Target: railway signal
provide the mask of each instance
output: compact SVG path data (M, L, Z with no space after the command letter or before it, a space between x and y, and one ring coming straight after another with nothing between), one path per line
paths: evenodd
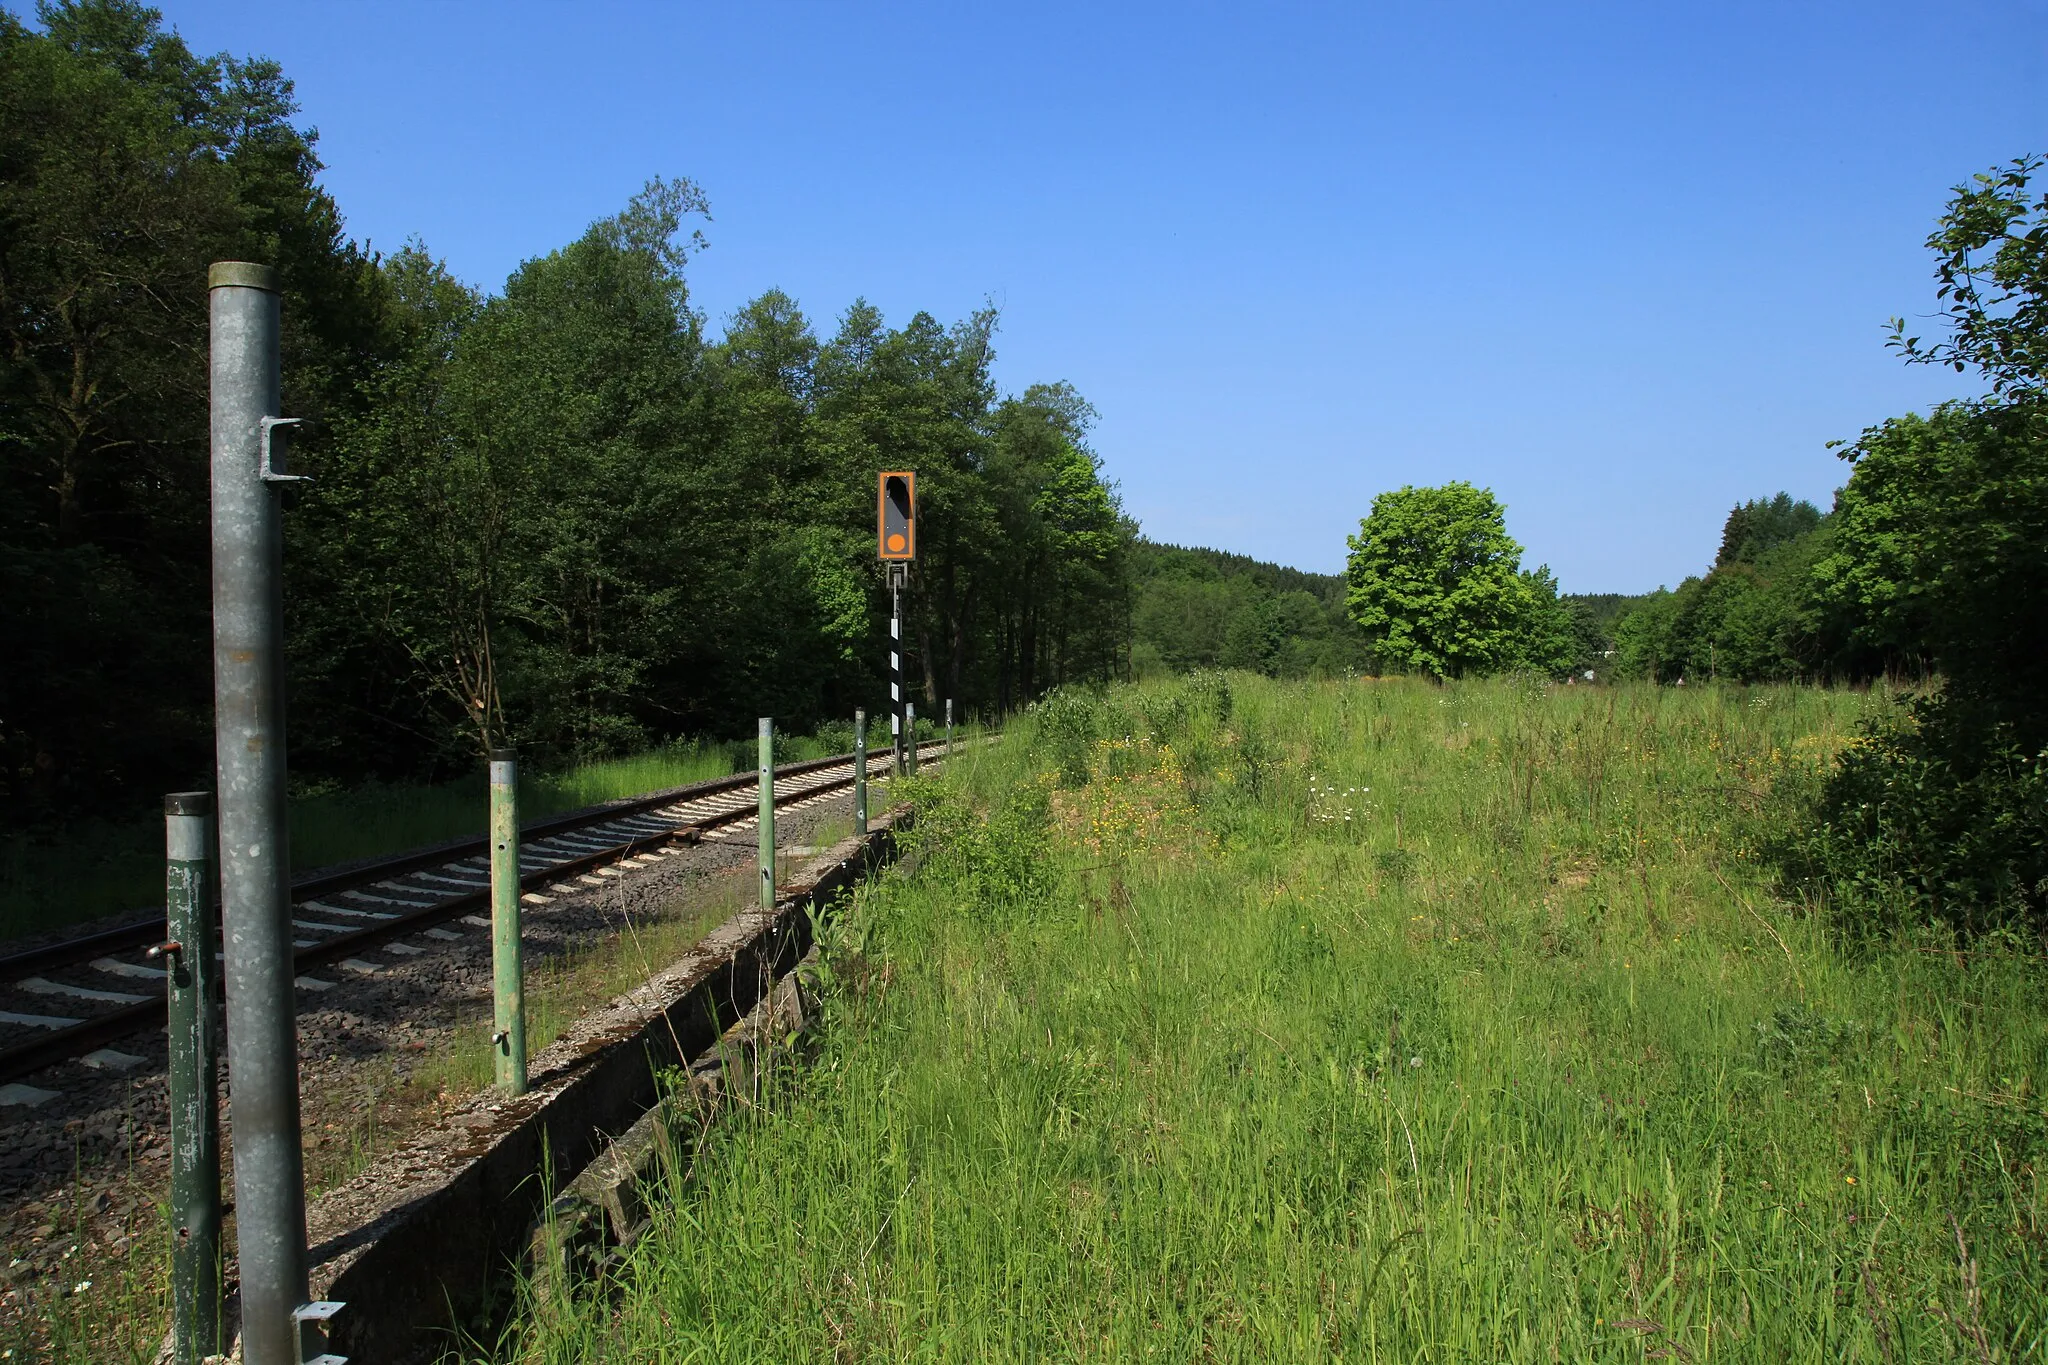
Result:
M900 776L906 773L905 728L905 694L902 663L902 591L907 582L909 564L916 556L915 471L882 471L878 478L878 557L888 565L892 604L889 659L890 719L893 773Z
M911 562L916 556L915 471L884 471L879 476L878 503L878 557L885 562Z

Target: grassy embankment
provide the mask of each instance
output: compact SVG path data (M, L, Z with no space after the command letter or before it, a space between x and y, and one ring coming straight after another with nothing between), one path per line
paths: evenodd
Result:
M1987 1361L2038 1358L2048 1341L2044 976L2034 944L1951 953L1930 940L1845 947L1819 917L1774 900L1752 853L1776 781L1827 761L1867 702L1852 694L1793 689L1533 689L1508 683L1275 685L1233 676L1227 688L1182 684L1041 707L996 748L928 786L922 866L866 892L834 926L839 978L815 1062L785 1079L770 1106L720 1127L607 1291L535 1309L495 1355L520 1360L1034 1359Z
M77 829L61 839L14 837L0 840L0 940L162 904L163 821L147 817ZM487 811L485 776L481 771L466 780L442 784L381 784L302 796L292 801L290 818L294 868L306 870L366 856L400 851L481 832ZM630 757L586 763L558 772L523 773L520 796L522 817L530 819L655 790L753 769L753 742L673 745ZM781 761L800 761L850 749L850 726L815 736L792 737L781 746Z

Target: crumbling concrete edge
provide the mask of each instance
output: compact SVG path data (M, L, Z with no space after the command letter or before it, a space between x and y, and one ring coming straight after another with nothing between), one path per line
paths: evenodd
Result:
M494 1287L519 1258L552 1190L560 1190L661 1100L661 1073L686 1066L753 1010L811 948L809 911L893 859L910 809L900 807L871 822L871 833L836 844L781 889L775 911L745 910L707 936L677 962L578 1022L530 1062L531 1090L514 1099L483 1093L355 1179L321 1198L308 1212L313 1297L345 1303L329 1326L329 1350L362 1363L431 1359L455 1344L450 1330L484 1311Z
M819 958L820 946L814 943L802 960L776 983L769 996L691 1063L686 1078L678 1076L653 1108L606 1146L554 1200L532 1233L527 1267L531 1291L543 1301L597 1281L652 1223L653 1203L667 1180L683 1174L711 1126L732 1106L754 1107L762 1103L766 1073L797 1059L811 1013L806 983Z

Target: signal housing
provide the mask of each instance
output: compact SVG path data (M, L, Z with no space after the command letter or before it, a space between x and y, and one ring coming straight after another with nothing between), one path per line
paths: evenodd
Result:
M916 558L916 536L915 471L885 471L880 473L878 484L878 558L888 562L908 562Z

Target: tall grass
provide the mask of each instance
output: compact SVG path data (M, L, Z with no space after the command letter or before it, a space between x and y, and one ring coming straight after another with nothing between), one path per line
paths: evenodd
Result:
M0 841L0 940L161 904L163 875L162 826L159 818L80 825L58 840L17 837ZM373 783L358 788L301 795L291 802L290 816L293 865L297 871L423 846L481 832L487 815L486 776L480 771L469 778L443 784ZM522 816L529 819L752 769L755 761L754 741L678 743L637 755L581 764L563 771L522 773L520 796ZM850 725L778 740L778 761L801 761L851 749Z
M771 1103L718 1129L611 1285L533 1310L494 1354L524 1360L1040 1359L1985 1361L2039 1358L2048 1340L2044 973L2025 945L1959 954L1930 939L1848 953L1812 914L1774 900L1750 852L1772 816L1770 786L1845 743L1864 698L1797 689L1552 689L1507 683L1279 685L1238 677L1056 700L926 788L918 869L884 879L831 925L838 984L815 1063L786 1077Z

